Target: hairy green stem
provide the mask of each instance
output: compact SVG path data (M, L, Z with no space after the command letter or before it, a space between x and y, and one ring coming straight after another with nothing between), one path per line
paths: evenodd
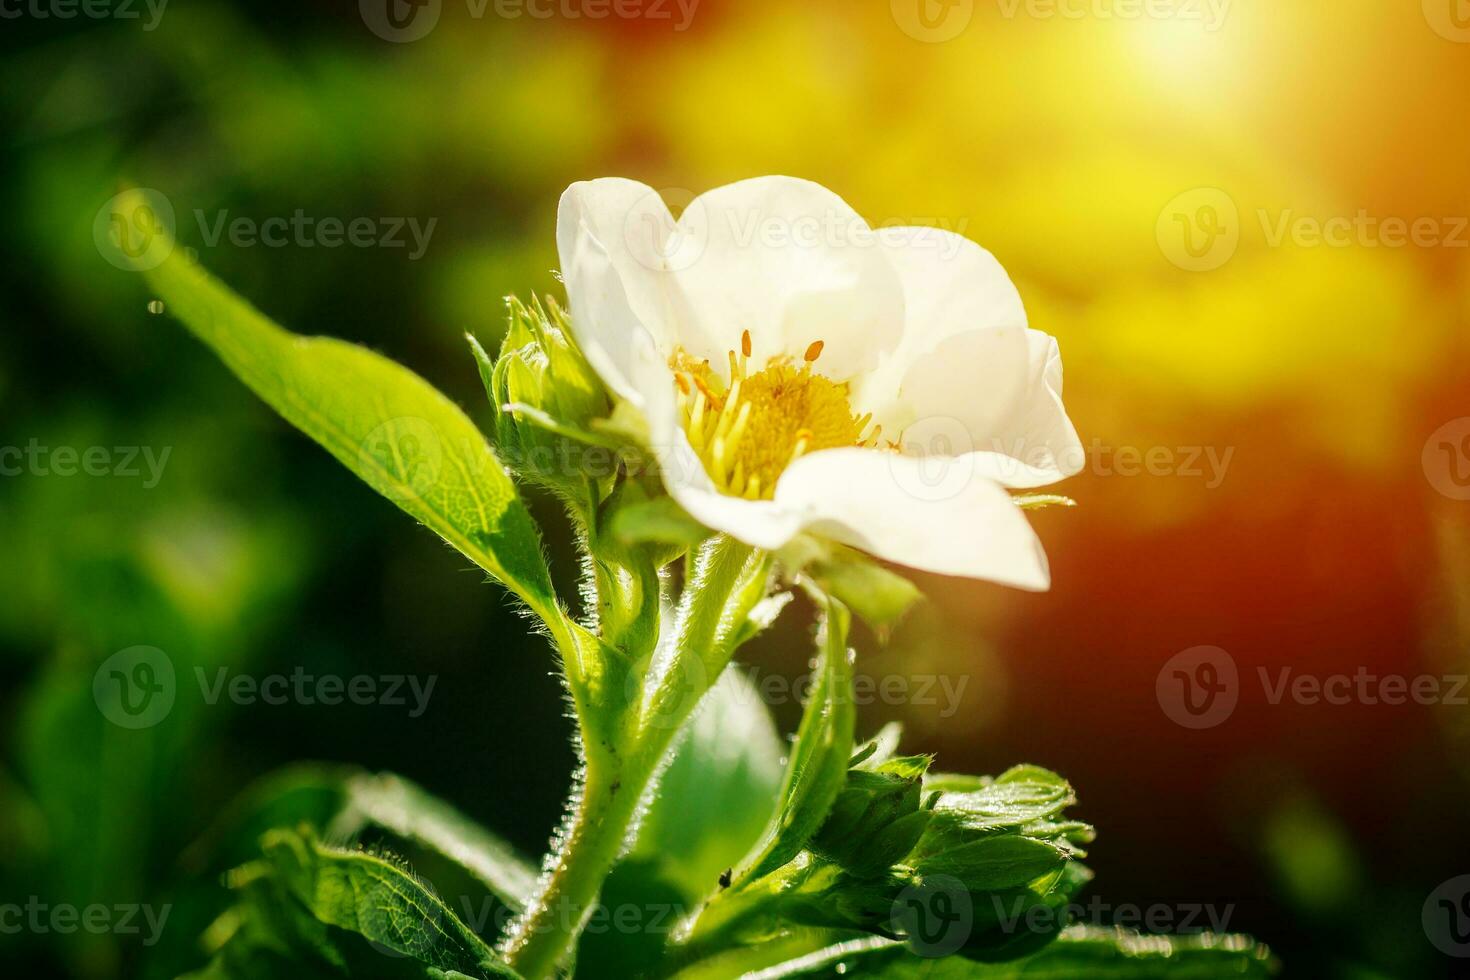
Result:
M604 685L601 698L576 698L586 758L582 784L540 892L516 924L504 947L509 964L529 980L550 976L566 961L607 877L627 844L644 795L675 735L722 672L744 636L750 612L768 590L772 561L769 555L719 537L703 545L691 566L670 661L655 673L650 662L643 663L644 675L631 703L609 704L616 694ZM588 670L573 688L586 687ZM612 715L622 719L616 727L608 723ZM645 595L645 602L658 602L657 595ZM616 730L616 739L604 734Z
M637 768L630 764L619 771L587 770L581 793L542 889L518 922L504 952L510 965L529 980L552 976L568 956L583 925L594 908L603 882L619 857L638 809L640 798L654 768L641 760Z

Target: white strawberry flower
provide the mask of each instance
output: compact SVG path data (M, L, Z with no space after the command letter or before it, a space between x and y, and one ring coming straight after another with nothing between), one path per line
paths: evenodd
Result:
M574 334L591 364L612 391L643 413L664 486L700 522L755 547L780 550L801 534L830 539L914 568L1043 591L1051 583L1045 553L1010 490L1054 483L1082 468L1082 447L1062 404L1062 366L1055 339L1029 328L1018 292L994 256L962 236L932 228L886 228L875 232L834 193L810 181L772 176L738 182L694 198L676 222L657 191L632 180L609 178L573 184L560 199L557 238Z

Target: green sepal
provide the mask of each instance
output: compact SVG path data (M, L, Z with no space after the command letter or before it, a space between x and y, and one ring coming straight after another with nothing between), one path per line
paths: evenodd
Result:
M825 556L812 560L805 570L826 593L839 599L850 608L884 640L905 614L923 597L918 588L905 577L885 567L875 559L851 548L832 545Z
M477 341L470 343L495 414L497 441L503 456L522 478L552 490L578 503L593 506L597 500L588 501L587 484L607 484L619 469L616 446L593 432L593 422L611 415L612 407L608 392L575 343L566 313L550 299L544 303L534 296L530 306L511 296L506 302L510 322L497 358L491 364Z

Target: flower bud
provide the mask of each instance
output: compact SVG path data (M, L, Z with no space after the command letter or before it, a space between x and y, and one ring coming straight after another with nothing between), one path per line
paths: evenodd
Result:
M529 307L513 297L507 301L510 318L509 328L486 384L495 407L497 439L502 456L522 477L552 489L581 495L588 479L597 480L611 476L615 470L614 454L592 433L592 423L611 414L611 404L607 392L573 340L566 313L550 299L545 305L535 298Z
M808 845L813 852L860 876L877 874L902 861L918 841L930 818L929 812L921 807L921 780L931 760L928 756L895 757L870 768L859 766L850 769L846 784L834 803L824 824Z

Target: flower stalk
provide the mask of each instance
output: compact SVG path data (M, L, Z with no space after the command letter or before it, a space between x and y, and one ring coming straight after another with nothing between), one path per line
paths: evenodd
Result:
M641 652L630 665L607 662L624 654L601 644L600 677L637 677L623 685L603 683L596 698L575 697L585 762L567 820L539 888L503 946L506 959L521 975L532 979L553 975L567 959L607 877L634 836L641 805L676 734L718 678L740 644L752 634L750 615L769 589L774 558L720 535L709 540L690 557L683 599L668 642ZM639 587L643 602L657 605L662 597ZM618 583L620 579L596 576L599 589Z

